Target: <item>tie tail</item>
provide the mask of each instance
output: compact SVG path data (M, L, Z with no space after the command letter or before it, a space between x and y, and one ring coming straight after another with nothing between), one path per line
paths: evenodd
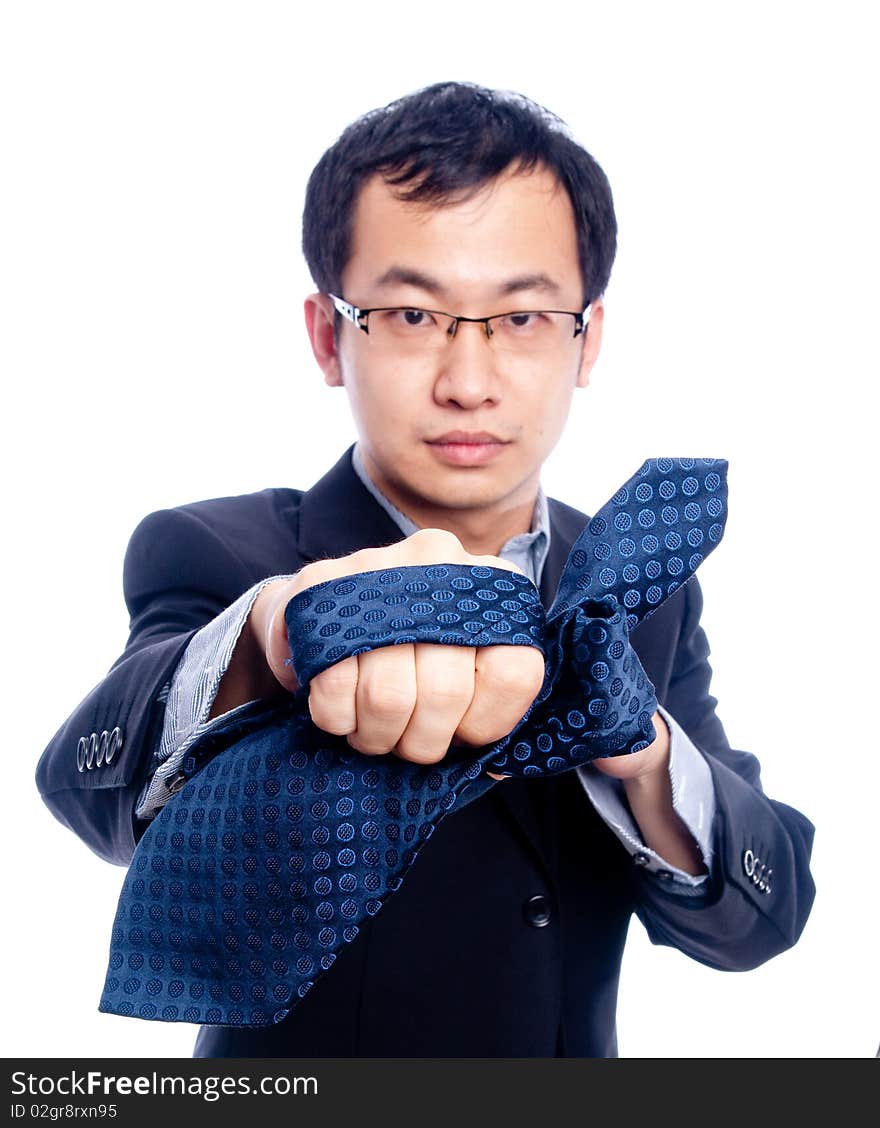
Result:
M697 568L723 537L727 516L727 460L714 458L656 458L647 460L590 521L572 547L547 619L550 623L583 603L609 596L615 597L626 613L629 630L650 615L693 575Z

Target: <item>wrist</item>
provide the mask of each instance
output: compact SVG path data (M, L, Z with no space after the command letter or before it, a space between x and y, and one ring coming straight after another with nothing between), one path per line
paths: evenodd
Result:
M277 588L285 581L273 581L264 586L254 599L247 617L243 623L228 666L220 683L208 717L213 718L248 701L273 697L281 693L283 688L267 662L265 641L273 603L273 593L277 600Z
M663 717L657 711L653 718L656 735L655 742L638 755L652 754L650 765L623 781L627 802L645 842L670 864L694 876L707 872L699 847L685 824L676 813L673 801L670 769L671 734Z
M656 784L656 780L665 780L668 776L671 739L669 729L659 712L655 712L652 719L655 733L655 738L652 744L633 756L638 766L634 772L623 779L627 788L639 789Z

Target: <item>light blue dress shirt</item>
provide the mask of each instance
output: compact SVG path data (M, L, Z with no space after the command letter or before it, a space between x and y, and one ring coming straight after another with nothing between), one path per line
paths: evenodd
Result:
M177 774L191 744L222 718L208 719L210 710L256 596L266 584L276 579L291 579L293 575L268 577L245 592L233 604L193 636L164 691L165 713L159 745L154 756L155 771L142 793L135 813L142 819L152 818L170 797L168 782ZM644 872L656 875L670 891L689 896L698 893L709 875L693 876L670 864L644 843L628 806L623 784L588 765L576 769L579 780L595 809ZM658 709L670 730L669 769L674 809L698 844L707 871L712 867L711 829L716 806L710 769L701 753L663 707ZM538 587L550 546L549 506L543 488L539 486L530 531L510 538L496 555L517 565ZM407 537L420 527L395 506L369 478L358 443L354 445L353 468L366 488ZM247 708L248 702L222 715L224 720Z

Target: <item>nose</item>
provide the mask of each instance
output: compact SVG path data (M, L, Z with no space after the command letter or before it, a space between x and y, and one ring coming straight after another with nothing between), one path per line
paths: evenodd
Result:
M440 358L439 369L434 389L434 395L437 402L446 405L456 405L465 409L472 410L485 404L499 402L501 393L495 353L488 338L484 324L476 322L459 322L454 336L446 344Z

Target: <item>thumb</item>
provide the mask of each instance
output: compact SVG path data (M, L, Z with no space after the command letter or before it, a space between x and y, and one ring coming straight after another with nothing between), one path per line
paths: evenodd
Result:
M262 640L266 662L273 675L280 684L292 694L299 688L299 681L293 666L284 613L288 600L280 592L275 598L266 618L265 636Z

